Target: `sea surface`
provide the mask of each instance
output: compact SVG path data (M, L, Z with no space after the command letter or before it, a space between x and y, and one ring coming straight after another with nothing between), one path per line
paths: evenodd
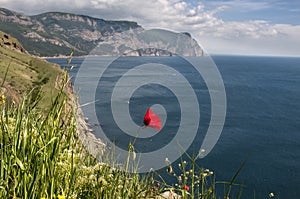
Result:
M220 138L212 151L205 158L196 160L200 166L214 171L217 181L230 181L245 159L246 163L238 177L236 182L244 184L242 198L248 199L253 198L268 198L271 191L280 198L291 199L300 199L300 58L276 57L226 56L211 56L219 70L225 85L227 100L227 108L225 124ZM210 118L210 113L209 99L204 98L201 116L206 124L205 120ZM73 81L84 58L73 58L71 65L77 66L70 71ZM135 93L136 103L140 105L137 109L142 108L143 97L142 93L150 90L146 88ZM160 138L155 141L159 145L165 144L157 142L168 142L167 138L172 137L167 130ZM168 97L171 93L164 91L167 97L160 97L160 102L167 105L173 102ZM67 59L53 59L47 60L59 64L63 67L66 66ZM191 145L196 146L201 146L202 140L200 138ZM153 144L142 149L146 151L152 150ZM219 185L219 192L223 193L223 185ZM171 183L176 179L169 177L167 181ZM172 122L179 122L175 119L170 121L169 125L172 126ZM109 120L105 128L115 128L109 125ZM198 92L202 92L205 87L200 87ZM172 112L172 106L168 111ZM193 79L197 82L201 80ZM105 112L105 109L100 109Z

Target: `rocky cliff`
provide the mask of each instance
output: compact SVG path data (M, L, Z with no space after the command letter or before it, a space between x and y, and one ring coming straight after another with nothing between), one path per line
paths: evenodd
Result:
M29 53L40 56L51 56L66 55L70 54L72 48L75 50L75 55L86 55L95 47L96 47L103 37L110 35L116 32L120 32L141 27L136 22L122 21L109 21L85 16L66 13L53 12L32 16L28 16L2 8L0 8L0 30L10 34L19 40L29 52Z
M116 56L120 55L131 56L174 56L178 55L183 56L203 56L203 51L195 40L189 34L185 33L176 33L171 31L160 29L142 30L144 29L132 29L134 30L125 31L120 33L116 33L110 36L105 37L99 44L90 54L112 55Z
M0 8L0 30L10 34L21 42L26 50L31 54L39 56L52 56L69 55L72 49L74 50L74 55L87 55L93 51L92 54L105 55L135 55L139 56L144 55L156 56L169 55L173 55L177 54L191 56L198 56L203 54L202 50L195 40L187 33L176 33L169 31L157 29L153 30L145 30L135 22L125 21L113 21L95 18L87 16L56 12L52 12L29 16L2 8Z

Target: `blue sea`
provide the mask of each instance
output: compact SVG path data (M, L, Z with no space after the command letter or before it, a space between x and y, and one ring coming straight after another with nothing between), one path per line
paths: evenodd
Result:
M213 149L205 158L196 160L200 166L214 171L217 181L230 181L245 159L246 163L238 177L236 182L244 184L242 198L248 199L253 198L268 198L271 191L280 198L291 199L298 199L300 195L300 58L276 57L232 56L211 56L221 74L225 86L227 101L227 108L225 124L221 136ZM209 112L209 99L204 98L202 102L203 118L205 125L210 117ZM77 66L69 72L74 78L84 58L73 58L71 65ZM142 93L150 90L145 88L136 93L136 98L132 100L142 108L144 99ZM174 135L166 130L155 142L161 145ZM66 65L67 60L53 58L47 60L59 64L63 67ZM172 104L170 98L161 97L160 102L165 105ZM108 121L103 125L114 133L114 125L110 126ZM192 146L201 146L202 141L199 137L199 142L195 141ZM142 149L147 151L156 146L151 145ZM170 121L170 126L177 121L175 117ZM194 88L201 93L205 87ZM106 109L100 109L105 113L98 113L106 116ZM171 183L174 179L170 177L166 180ZM220 185L220 192L223 193L223 185ZM132 117L141 118L143 114ZM168 96L168 90L163 91ZM167 109L172 113L172 108ZM96 106L102 105L96 102ZM193 74L189 77L193 79Z

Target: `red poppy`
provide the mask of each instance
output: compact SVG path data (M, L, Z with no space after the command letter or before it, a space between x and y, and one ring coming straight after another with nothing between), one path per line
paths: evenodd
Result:
M184 185L181 187L187 191L189 191L189 187L190 186Z
M144 117L144 124L146 128L148 126L157 130L160 130L162 128L162 124L159 116L154 113L150 108L148 108L146 113Z

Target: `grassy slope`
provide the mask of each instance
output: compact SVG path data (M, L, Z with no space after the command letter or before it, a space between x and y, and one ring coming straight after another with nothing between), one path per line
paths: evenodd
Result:
M5 33L0 32L0 82L1 84L4 78L8 67L8 72L5 80L6 84L13 88L18 95L28 92L34 88L40 88L42 93L41 94L42 98L40 104L41 107L45 107L50 102L53 95L57 93L55 86L56 80L58 75L63 73L59 68L59 67L38 58L27 55L29 54L19 52L14 49L11 45L7 45L7 43L15 43L20 46L19 42L15 39L9 36L8 39L4 37ZM6 94L9 96L11 93Z

